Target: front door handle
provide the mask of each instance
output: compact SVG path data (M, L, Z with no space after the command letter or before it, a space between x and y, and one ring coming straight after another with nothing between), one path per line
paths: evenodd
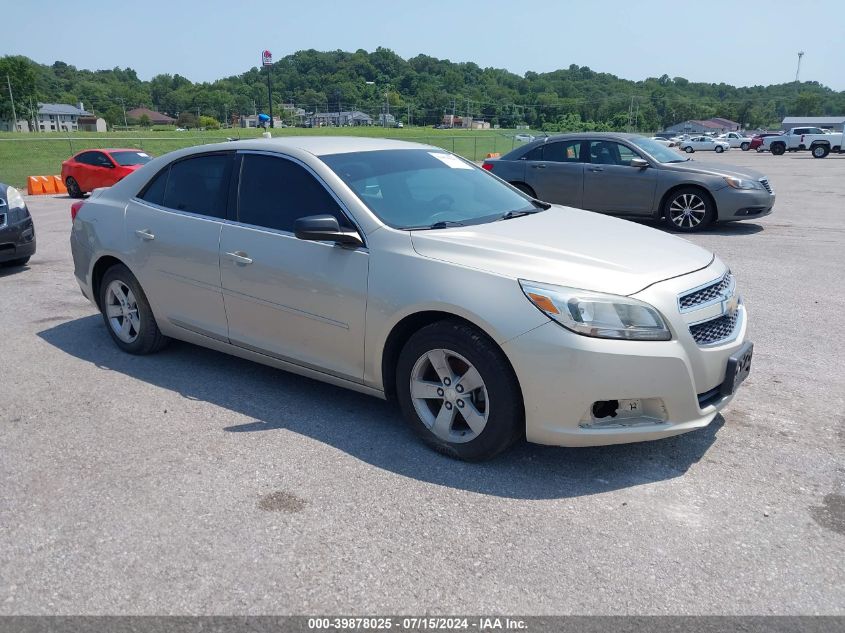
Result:
M227 252L226 255L239 264L248 265L253 263L253 259L249 258L245 252L239 251L234 252Z
M532 168L539 169L545 169L547 165L543 164L534 164L533 163Z
M150 241L155 239L155 235L147 229L143 229L141 230L136 230L135 232L137 236L146 241Z
M591 170L589 171L596 172L601 172L605 170L601 167L593 167L589 169Z

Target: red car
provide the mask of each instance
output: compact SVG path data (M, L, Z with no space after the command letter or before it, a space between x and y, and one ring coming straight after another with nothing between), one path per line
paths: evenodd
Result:
M151 160L151 156L141 150L128 148L121 149L108 149L86 150L80 152L62 163L61 177L66 186L69 195L74 198L81 198L86 193L100 187L109 187Z
M763 138L770 136L777 136L782 134L782 132L775 132L773 133L763 133L753 136L749 149L755 150L759 152L764 150L760 149L763 143Z

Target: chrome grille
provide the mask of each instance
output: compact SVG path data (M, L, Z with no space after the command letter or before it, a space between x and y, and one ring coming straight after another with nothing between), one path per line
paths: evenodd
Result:
M739 311L733 313L724 315L715 319L702 323L690 326L689 329L691 334L698 345L709 345L720 341L729 338L733 333L737 323Z
M733 287L734 280L732 274L728 271L720 280L702 288L693 291L679 297L679 308L683 312L691 309L717 300L721 300L725 295L727 290Z
M769 182L766 178L761 178L759 181L768 193L773 193L772 187L771 186Z

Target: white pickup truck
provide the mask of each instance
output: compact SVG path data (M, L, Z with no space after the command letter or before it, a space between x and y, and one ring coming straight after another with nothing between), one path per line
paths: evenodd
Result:
M781 155L788 151L797 151L810 150L814 158L825 158L830 152L839 153L845 151L843 144L843 133L830 133L816 127L801 127L791 129L783 134L764 138L762 148L770 150L773 155Z
M731 148L739 148L746 152L750 147L752 139L738 132L728 132L717 137L718 139L729 143Z

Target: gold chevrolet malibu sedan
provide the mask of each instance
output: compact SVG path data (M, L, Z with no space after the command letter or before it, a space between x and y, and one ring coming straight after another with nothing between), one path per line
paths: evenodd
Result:
M292 137L198 146L164 155L74 208L71 241L76 276L84 295L97 305L115 345L132 354L156 353L172 337L383 398L395 398L412 429L433 448L465 460L489 459L523 437L535 443L569 446L594 446L665 438L706 426L730 400L751 369L752 344L746 341L746 312L729 269L711 253L677 237L627 221L536 200L468 161L436 147L384 139Z

